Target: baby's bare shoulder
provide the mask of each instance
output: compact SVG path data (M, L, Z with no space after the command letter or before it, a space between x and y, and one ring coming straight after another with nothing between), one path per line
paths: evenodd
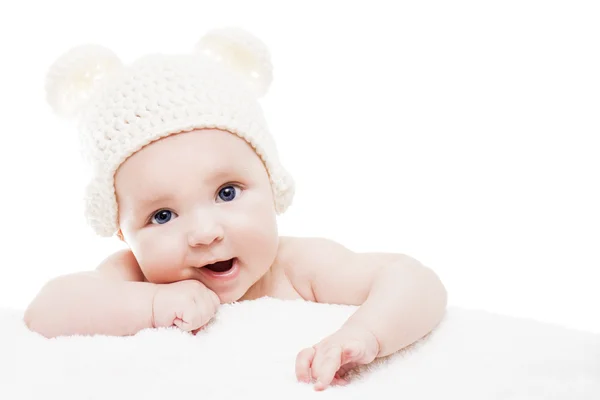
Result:
M278 264L284 266L287 271L297 273L303 273L307 272L306 264L320 263L334 260L342 254L348 251L345 247L338 243L328 239L317 237L296 237L286 236L280 238L277 260Z
M406 265L405 255L390 253L373 252L363 253L356 252L333 240L315 237L284 237L280 243L280 253L278 257L287 276L294 286L308 292L316 302L343 304L362 304L369 292L376 275L384 266L400 262Z
M105 258L97 267L94 272L105 278L119 280L144 282L145 278L133 253L128 249L123 249L112 254Z
M312 291L310 283L310 272L301 268L302 262L298 255L303 253L303 249L307 248L307 242L304 238L292 237L280 237L277 256L273 268L281 272L280 276L287 281L300 296L306 300L311 301L315 301L314 294Z
M335 265L347 263L348 257L352 257L352 252L337 242L328 239L317 237L281 237L278 254L276 261L277 267L283 271L286 277L296 290L307 300L318 301L314 288L315 281L319 280L320 272Z

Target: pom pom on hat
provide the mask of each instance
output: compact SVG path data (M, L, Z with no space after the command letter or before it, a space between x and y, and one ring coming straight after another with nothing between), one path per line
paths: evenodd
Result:
M58 58L50 68L46 77L46 89L47 101L56 113L64 117L75 117L89 100L98 84L109 75L122 67L122 63L112 51L104 47L96 45L83 45L71 49Z
M269 51L266 45L254 35L240 28L223 28L212 30L206 33L196 45L195 50L199 53L227 66L243 80L247 83L257 97L262 97L267 93L273 78Z

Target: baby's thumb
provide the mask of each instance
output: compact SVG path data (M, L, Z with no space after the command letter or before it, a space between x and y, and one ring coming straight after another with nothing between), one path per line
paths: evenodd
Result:
M177 318L172 323L180 329L185 331L190 330L188 329L190 328L186 329L187 323L181 319Z
M186 331L190 331L202 325L196 321L201 319L201 317L195 308L195 303L193 304L187 304L180 313L177 313L176 317L173 323L182 330Z

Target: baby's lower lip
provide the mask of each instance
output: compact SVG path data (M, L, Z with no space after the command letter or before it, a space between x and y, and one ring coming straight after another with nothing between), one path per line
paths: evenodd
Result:
M236 278L239 274L239 262L237 258L232 258L232 267L228 270L224 272L218 272L212 271L207 268L200 268L201 272L210 278L216 280L231 280Z

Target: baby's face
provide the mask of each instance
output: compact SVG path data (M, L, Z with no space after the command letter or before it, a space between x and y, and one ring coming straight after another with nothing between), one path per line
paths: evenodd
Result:
M267 173L260 159L246 142L233 134L214 129L208 129L173 135L155 142L139 151L122 164L114 178L119 210L119 223L123 237L135 256L149 282L166 283L189 279L199 280L216 293L224 303L238 300L268 271L277 253L278 237L273 197Z

